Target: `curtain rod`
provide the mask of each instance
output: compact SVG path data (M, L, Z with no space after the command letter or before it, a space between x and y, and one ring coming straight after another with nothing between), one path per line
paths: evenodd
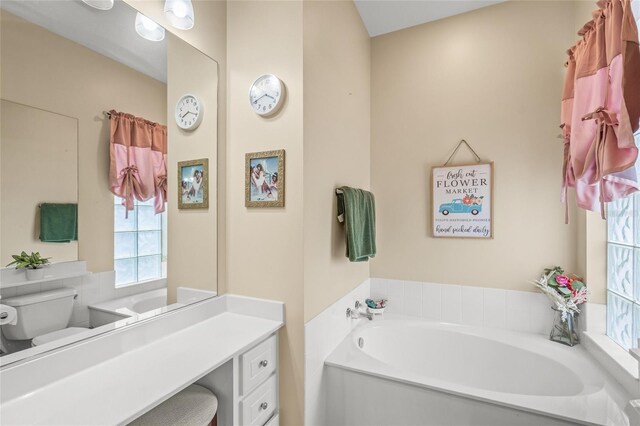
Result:
M110 118L111 117L111 113L107 111L103 111L103 113L106 117Z

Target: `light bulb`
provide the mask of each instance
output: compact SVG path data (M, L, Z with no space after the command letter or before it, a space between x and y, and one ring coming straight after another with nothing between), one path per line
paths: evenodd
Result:
M142 37L148 40L153 41L160 41L164 39L165 35L165 30L155 22L144 15L138 12L136 15L135 24L135 28L137 33Z
M154 22L145 16L141 15L141 22L145 29L149 31L153 31L157 29L158 25Z
M193 5L191 0L166 0L164 8L165 15L171 25L178 29L187 30L193 28L195 19Z
M176 3L174 8L173 11L176 17L181 19L185 17L187 14L187 8L184 4L184 3L179 2L177 3Z
M114 0L82 0L84 3L96 9L103 10L110 10L114 5Z

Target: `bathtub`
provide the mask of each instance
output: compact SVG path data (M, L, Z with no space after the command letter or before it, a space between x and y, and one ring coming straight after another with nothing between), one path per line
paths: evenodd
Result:
M548 340L544 336L493 329L406 319L382 319L360 323L325 361L326 423L334 425L545 425L590 424L629 425L624 409L631 397L593 361L580 346L571 348Z
M91 327L93 328L130 318L138 320L151 317L185 305L180 303L175 303L171 305L167 305L167 288L163 288L154 290L112 300L89 306L90 322Z

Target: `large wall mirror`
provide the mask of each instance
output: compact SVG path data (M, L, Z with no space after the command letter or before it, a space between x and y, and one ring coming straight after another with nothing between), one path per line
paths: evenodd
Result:
M1 1L0 43L0 302L2 306L0 358L1 366L206 299L217 295L216 180L218 63L138 12L124 1L116 0L111 10L100 10L80 1ZM203 113L198 128L185 130L177 125L174 112L179 99L187 94L195 96ZM52 263L34 271L8 266L20 252L38 252ZM179 209L178 204L196 203L207 193L208 208ZM178 173L178 163L206 159L207 166L194 166ZM182 114L195 114L184 104Z

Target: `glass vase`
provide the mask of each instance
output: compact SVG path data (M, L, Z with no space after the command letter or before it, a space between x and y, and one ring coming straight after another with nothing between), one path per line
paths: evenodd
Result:
M562 316L562 311L552 306L555 315L553 327L550 334L550 340L556 342L571 346L571 347L579 343L578 324L578 313L572 314L569 312L563 320Z

